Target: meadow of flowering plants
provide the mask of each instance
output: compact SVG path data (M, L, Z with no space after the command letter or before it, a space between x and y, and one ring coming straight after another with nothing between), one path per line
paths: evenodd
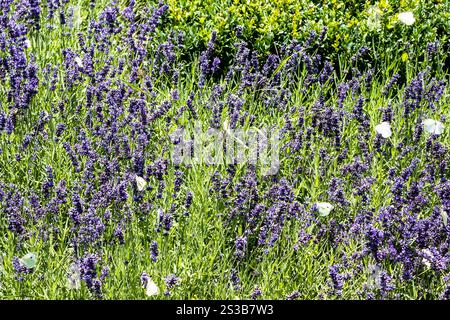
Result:
M361 46L336 52L322 45L329 41L328 26L310 30L305 38L292 35L268 46L255 46L245 24L233 28L233 46L222 47L220 31L210 28L207 45L195 47L192 29L170 28L177 3L130 0L117 1L59 0L0 0L0 299L450 299L450 163L449 88L449 19L436 22L426 9L394 12L389 6L390 22L396 41L381 41L378 48L371 37L361 39ZM450 11L449 2L438 1L440 19ZM264 146L270 146L270 164L261 162ZM256 141L237 132L258 132ZM228 158L231 149L246 156ZM204 157L190 157L200 149ZM211 150L208 138L217 137ZM189 132L190 140L176 133ZM249 157L249 150L255 151L256 158Z

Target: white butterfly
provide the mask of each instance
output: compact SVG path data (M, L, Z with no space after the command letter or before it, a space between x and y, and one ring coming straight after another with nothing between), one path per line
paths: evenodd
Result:
M67 278L67 287L70 289L78 290L81 286L81 282L80 271L79 267L77 263L72 263L69 267Z
M367 20L367 25L371 31L380 29L381 27L381 23L380 19L382 12L379 8L378 6L374 5L369 8L368 11L369 16Z
M137 186L137 188L139 191L143 191L145 188L147 184L147 183L142 177L136 176L135 178Z
M403 12L398 14L398 20L405 24L406 25L410 26L410 25L414 24L415 20L415 18L412 12L408 11L409 12Z
M368 285L369 289L378 289L380 286L380 280L381 270L379 266L375 265L369 265L368 270L369 268Z
M333 209L335 207L329 203L325 202L318 202L320 203L316 203L317 208L320 215L323 216L328 216Z
M20 261L26 268L31 269L35 267L37 262L37 257L35 253L28 253L21 258Z
M426 256L422 258L422 263L428 268L432 267L431 266L431 263L430 258L431 260L434 256L432 252L428 249L424 249L423 248L422 253Z
M441 210L441 216L443 220L443 223L445 227L448 225L448 214L443 210Z
M392 132L391 127L389 122L382 122L375 127L376 132L382 136L384 138L389 138L392 134Z
M78 28L81 24L83 19L82 20L81 14L81 10L80 6L73 6L73 26L74 28Z
M150 278L147 279L146 291L146 295L149 296L154 296L159 294L159 289L157 285L156 286L155 282Z
M431 134L439 135L443 133L444 130L444 126L442 122L432 119L425 119L422 123L424 127L424 130Z
M75 57L74 60L79 68L83 68L83 63L81 58L79 57Z

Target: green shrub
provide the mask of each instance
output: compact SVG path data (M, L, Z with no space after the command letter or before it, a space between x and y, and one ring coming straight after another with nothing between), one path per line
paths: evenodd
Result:
M328 55L335 58L339 55L350 56L360 47L365 45L375 49L383 59L386 55L400 57L408 46L420 53L424 52L428 42L438 40L447 46L450 32L450 17L449 2L445 0L417 1L394 0L366 1L351 0L339 1L335 0L324 2L316 0L282 0L278 1L258 0L247 1L237 0L168 0L169 10L168 27L184 31L189 42L186 43L187 52L194 53L201 51L209 39L212 30L217 30L219 46L225 58L230 56L237 39L235 33L237 26L243 26L243 39L260 52L274 52L291 39L306 40L313 29L319 34L325 25L329 30L320 48ZM412 11L416 19L415 25L408 26L398 22L397 14L404 11Z

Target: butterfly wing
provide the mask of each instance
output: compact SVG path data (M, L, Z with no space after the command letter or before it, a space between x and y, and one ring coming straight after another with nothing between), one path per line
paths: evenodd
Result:
M431 119L427 119L423 121L424 129L429 133L434 134L436 126L436 124L435 120Z
M158 295L159 291L159 289L155 283L150 279L148 279L147 282L146 292L147 296L153 296Z
M143 191L145 188L147 183L146 182L144 179L138 176L136 176L136 180L137 188L139 191Z
M444 131L444 126L441 122L437 121L436 120L435 133L437 135L439 135L443 133Z
M322 216L328 216L334 207L329 203L318 203L317 206L319 213Z
M376 132L382 136L384 138L389 138L392 134L391 128L389 123L387 122L383 122L381 123L375 127Z
M37 262L37 258L35 253L28 253L21 258L21 262L26 268L31 269L35 267Z
M441 216L443 220L443 223L445 227L448 225L448 214L443 210L441 210Z

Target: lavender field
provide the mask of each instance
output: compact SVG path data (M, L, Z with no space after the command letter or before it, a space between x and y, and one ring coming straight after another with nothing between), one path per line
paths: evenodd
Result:
M450 158L449 91L450 7L449 1L305 1L249 1L37 0L0 0L0 299L450 299Z

